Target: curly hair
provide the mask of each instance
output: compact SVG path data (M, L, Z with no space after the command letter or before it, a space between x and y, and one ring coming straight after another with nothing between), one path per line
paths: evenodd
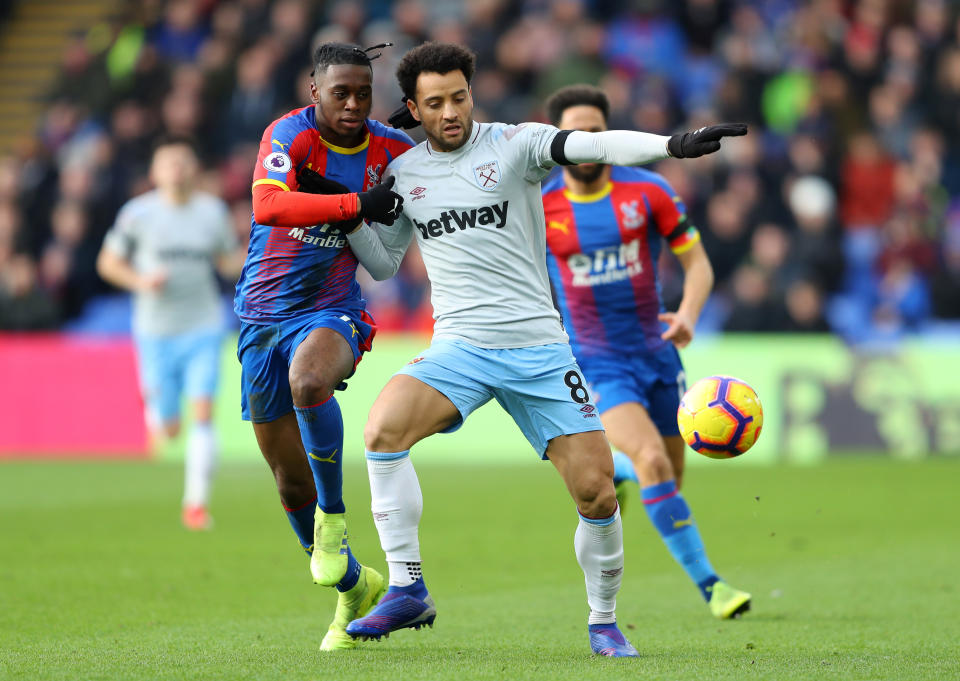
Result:
M429 72L443 74L458 70L462 72L469 85L475 72L476 57L474 53L464 46L451 43L427 42L407 52L400 61L396 71L398 82L405 97L415 99L418 76L424 72Z
M576 84L559 89L548 98L545 105L549 120L554 126L558 125L564 111L570 107L584 105L596 107L603 113L604 122L609 118L610 104L605 92L594 86L586 84Z

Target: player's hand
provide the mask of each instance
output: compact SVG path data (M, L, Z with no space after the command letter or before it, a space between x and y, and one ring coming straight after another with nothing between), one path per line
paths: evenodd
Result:
M309 168L303 168L297 175L298 190L307 193L328 195L343 194L347 194L352 192L344 185L334 180L327 178L319 173Z
M399 129L410 129L418 127L421 123L414 118L407 106L407 97L403 97L401 106L392 112L388 118L388 123L393 127Z
M660 335L663 340L671 341L676 347L681 349L687 346L693 338L694 332L694 324L684 315L680 313L665 312L658 315L659 320L668 324L668 328Z
M166 271L159 270L145 274L139 276L138 290L145 293L157 293L163 290L168 279Z
M352 193L344 184L328 178L309 168L304 168L297 174L298 190L307 193L329 195ZM329 229L343 233L349 233L355 230L360 224L360 220L357 218L329 223Z
M721 148L720 139L727 136L742 136L747 134L747 124L720 124L722 125L706 126L695 131L671 136L668 140L667 147L669 154L676 158L693 158L716 152Z
M392 176L385 181L358 195L360 204L359 216L366 219L388 225L392 225L402 211L403 197L391 190L396 180L395 176Z

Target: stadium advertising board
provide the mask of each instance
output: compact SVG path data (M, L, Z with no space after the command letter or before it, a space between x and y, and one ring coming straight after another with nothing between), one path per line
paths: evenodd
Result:
M699 338L683 355L688 382L714 374L729 374L745 380L756 389L764 406L764 429L756 446L738 460L755 463L815 463L825 457L866 453L914 460L931 456L960 455L960 384L953 380L960 362L960 352L948 343L915 339L889 351L853 352L833 336L724 336ZM0 338L0 419L0 457L67 456L145 456L147 444L132 349L127 340L72 340L60 337L7 337ZM418 446L414 455L420 460L525 461L535 456L516 427L495 403L476 411L460 431L451 436L430 438ZM426 337L382 336L360 365L346 392L337 394L344 415L348 456L362 457L362 428L371 404L388 378L427 345ZM226 458L259 461L251 427L239 418L239 368L232 339L225 343L222 358L224 375L216 416ZM183 443L173 442L162 455L177 457ZM687 459L695 465L710 462L692 454Z

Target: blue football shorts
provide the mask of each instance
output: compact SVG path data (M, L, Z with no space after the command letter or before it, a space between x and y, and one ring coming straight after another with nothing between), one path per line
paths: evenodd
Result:
M191 399L212 399L215 395L219 377L223 331L210 328L165 336L135 334L134 341L137 353L141 385L149 417L157 425L179 420L183 395Z
M297 348L312 331L318 328L330 328L344 337L352 349L354 357L354 372L364 352L369 351L377 328L373 318L362 310L323 310L303 314L289 320L266 324L242 323L238 341L238 358L241 364L241 406L243 419L259 423L272 421L294 410L289 378L289 366ZM336 389L343 390L347 386L342 383Z
M632 402L642 404L663 437L678 435L677 410L686 386L685 374L678 352L672 344L667 344L660 350L650 353L607 355L581 355L580 363L601 413L621 404Z
M478 347L461 340L440 338L433 341L431 346L397 373L411 376L438 390L454 404L460 413L460 420L443 432L454 432L473 411L494 398L508 412L537 453L544 459L549 441L558 436L603 429L582 374L567 343L557 343L523 348L491 349Z

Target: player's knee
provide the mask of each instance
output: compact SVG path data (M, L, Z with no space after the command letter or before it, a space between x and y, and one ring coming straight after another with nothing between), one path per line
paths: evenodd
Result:
M604 472L596 469L591 469L582 472L573 488L576 497L575 501L580 512L589 517L600 518L609 516L615 511L617 503L612 477Z
M294 404L298 406L310 406L318 404L328 399L333 393L335 385L325 377L310 373L291 372L289 379Z
M181 426L179 419L174 421L168 421L162 424L160 428L161 433L164 438L169 439L175 438L179 435Z
M284 506L289 509L298 509L317 497L315 484L312 477L306 478L298 474L294 474L282 468L278 467L273 469L279 495Z
M371 413L364 429L364 440L367 451L380 452L396 452L405 450L403 439L404 434L397 424Z
M666 481L674 477L673 468L665 450L660 442L643 445L633 452L631 458L633 462L638 476L642 484L648 485Z

